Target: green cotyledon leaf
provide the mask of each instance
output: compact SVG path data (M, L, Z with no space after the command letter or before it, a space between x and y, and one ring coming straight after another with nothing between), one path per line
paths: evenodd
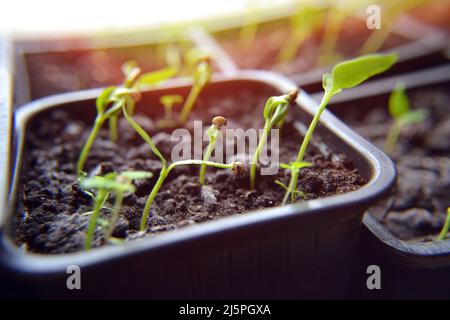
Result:
M356 86L363 82L372 76L383 72L390 68L397 60L397 56L394 52L393 54L372 54L366 55L337 64L333 69L331 73L324 76L323 82L324 89L330 91L334 94L338 94L341 90L351 88Z

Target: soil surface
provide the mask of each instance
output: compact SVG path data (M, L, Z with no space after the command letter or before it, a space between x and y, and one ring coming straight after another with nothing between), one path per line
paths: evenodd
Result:
M116 85L122 82L124 77L121 71L121 65L128 60L135 60L144 72L155 70L165 67L167 64L165 56L166 45L163 44L159 45L146 45L130 47L86 50L73 50L36 53L30 53L25 55L31 90L31 98L34 99L54 94L79 90L102 87L110 85ZM191 43L183 43L175 45L182 51L186 51L193 46Z
M248 170L241 176L236 176L229 170L207 168L206 187L201 187L198 182L198 167L192 166L179 167L170 173L152 205L146 233L142 234L138 232L144 204L158 176L161 164L125 121L120 119L120 141L116 144L109 141L107 128L103 129L95 143L86 165L86 170L91 175L124 170L146 170L154 173L153 178L136 183L137 191L126 195L113 236L128 241L144 237L153 237L164 232L215 219L279 205L285 191L274 183L275 178L287 182L290 175L281 169L276 176L258 176L255 190L249 190ZM43 253L64 253L82 250L92 203L91 199L82 192L76 180L75 167L81 149L89 131L90 124L75 120L68 112L55 110L48 116L33 123L27 142L22 179L21 205L15 220L16 241L24 250ZM313 162L314 166L301 171L299 186L304 195L301 201L334 195L355 190L366 182L346 156L332 152L316 137L307 154L306 160ZM263 125L262 112L267 97L273 93L242 89L229 93L222 92L220 98L199 99L190 119L208 119L220 114L228 118L228 128L249 128ZM288 162L294 160L302 137L297 131L298 119L294 114L296 109L293 105L281 133L280 152L280 162ZM158 147L169 160L172 144L169 133L161 130L156 124L157 120L139 114L139 106L135 118L153 138ZM93 246L105 245L101 226L97 226ZM102 210L102 217L108 220L109 210ZM113 198L105 204L111 207ZM313 145L319 145L321 152Z
M290 27L288 19L285 19L274 22L259 24L257 33L253 42L249 45L243 45L238 41L239 35L239 30L232 30L216 34L216 39L231 56L241 69L260 69L273 70L288 75L297 74L318 67L317 60L320 50L320 45L324 30L323 26L314 31L304 42L300 47L295 58L287 64L281 64L276 60L280 50L290 35ZM357 56L364 42L372 31L368 29L365 22L352 17L347 17L343 24L336 47L337 54L343 59ZM408 40L395 35L390 35L380 50L387 50L403 44Z
M411 90L408 93L413 108L427 108L430 112L428 118L420 124L411 125L402 132L394 152L391 156L396 163L398 171L397 191L389 210L373 210L375 217L387 227L394 235L403 240L426 241L434 240L445 222L446 210L450 205L450 118L448 102L450 98L450 82L445 85ZM391 122L387 112L387 96L377 98L357 100L350 105L346 104L335 105L330 109L363 136L367 138L381 149L384 147L385 138L390 126Z

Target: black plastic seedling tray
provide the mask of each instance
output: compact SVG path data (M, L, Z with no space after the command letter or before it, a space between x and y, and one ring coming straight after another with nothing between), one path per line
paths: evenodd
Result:
M0 259L3 273L10 283L8 294L44 298L242 298L343 298L347 296L352 275L351 269L364 211L382 199L388 197L396 176L395 169L388 157L348 128L329 112L324 112L317 130L318 137L333 150L345 153L368 182L358 190L341 195L229 217L166 233L154 238L131 242L121 246L107 246L84 252L59 255L49 255L25 253L15 246L13 239L12 221L16 215L22 160L27 157L26 135L32 134L29 125L38 123L40 117L54 110L63 109L76 113L81 120L91 122L95 114L95 99L100 90L90 90L47 97L22 107L15 115L14 136L18 146L12 154L16 166L10 168L13 178L9 205L4 206L2 212ZM207 100L222 90L232 92L244 88L257 92L269 89L277 94L291 90L294 84L286 78L268 72L241 72L235 76L217 75L202 93L202 98ZM187 93L189 86L184 79L177 79L162 88L144 92L142 103L155 103L161 94ZM297 99L299 120L309 122L317 105L306 93L302 92ZM82 271L82 290L68 290L66 286L68 265L78 265ZM149 112L147 107L139 112Z

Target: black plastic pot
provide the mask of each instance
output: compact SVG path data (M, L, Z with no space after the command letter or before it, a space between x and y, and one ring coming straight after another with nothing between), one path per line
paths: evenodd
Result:
M370 215L371 210L385 210L381 208L370 208L363 218L364 225L358 250L353 281L354 290L353 298L362 299L450 299L450 240L419 243L419 242L404 241L397 238L378 221ZM389 95L397 82L403 82L408 90L439 86L450 87L450 63L444 66L377 81L361 86L359 91L351 89L332 99L329 109L337 114L366 113L368 109L361 108L361 101L379 101L373 105L380 103L387 106ZM378 265L381 270L381 290L368 290L366 283L368 276L366 270L369 265ZM358 110L352 109L352 104L359 106ZM314 99L320 99L320 95L314 95Z
M358 190L341 195L229 217L165 233L155 238L132 242L122 246L106 246L87 252L59 255L43 255L23 253L13 243L12 219L16 213L17 191L20 184L21 160L27 156L26 135L31 134L28 127L46 113L60 108L74 113L82 120L92 122L94 115L94 99L100 90L91 90L53 96L33 102L17 111L15 122L15 135L18 147L14 154L16 166L10 170L15 173L10 204L3 208L2 215L0 259L4 274L12 284L9 294L17 290L25 290L30 297L87 298L254 298L343 298L347 296L351 277L351 267L360 231L362 216L366 209L388 195L395 181L395 169L388 157L356 134L328 112L324 112L316 133L327 146L348 156L368 182ZM217 75L202 94L202 99L208 99L221 92L234 92L244 88L254 91L269 90L278 95L292 88L292 82L273 73L261 72L242 72L235 76ZM169 93L186 93L190 88L183 79L178 79L164 87L143 93L143 103L157 102L158 96ZM69 291L66 287L66 268L70 265L79 265L82 271L82 290ZM317 104L303 91L297 99L300 119L309 122ZM152 112L147 108L139 112Z
M166 67L165 63L154 58L155 54L161 54L165 45L176 42L169 34L164 35L154 29L148 32L138 32L121 35L113 35L101 37L97 36L74 38L16 40L14 62L15 66L14 105L17 107L35 99L54 94L101 87L118 84L122 77L120 70L121 64L128 60L135 60L147 71L152 71L144 65L153 59L154 64L161 68ZM208 39L202 38L197 28L190 26L183 29L183 33L179 34L177 43L182 43L186 46L191 47L203 48L212 54L214 71L222 71L230 68L226 57L221 54L220 49L208 43ZM58 76L58 74L63 74L60 87L42 87L44 77ZM60 70L60 66L76 68L86 68L81 74L83 83L78 83L80 79L71 80L69 71L64 68ZM99 73L109 72L109 76L103 80L99 79L95 80L90 73L99 68ZM47 70L49 63L45 64L41 62L48 58L53 59L57 63L57 68ZM32 73L41 75L36 79L32 78ZM114 84L112 79L119 81ZM62 84L69 82L66 87ZM76 60L83 61L76 64Z

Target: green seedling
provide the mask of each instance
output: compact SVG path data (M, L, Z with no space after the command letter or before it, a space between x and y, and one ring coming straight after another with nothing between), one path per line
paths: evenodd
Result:
M199 58L197 62L195 71L193 77L194 82L187 98L184 104L180 114L179 121L182 125L186 122L189 115L199 95L210 79L212 74L212 69L210 59L208 56L204 56Z
M212 153L214 151L217 138L221 135L221 128L226 125L227 122L225 118L221 116L215 116L212 121L212 125L208 128L207 133L209 139L209 143L205 152L203 159L205 161L209 161ZM204 185L205 181L206 164L202 164L200 169L199 178L200 185Z
M447 215L445 223L439 235L437 240L442 240L446 239L447 235L449 231L450 225L450 207L448 207L447 210Z
M339 94L342 90L354 87L365 81L370 77L385 71L391 67L396 62L397 58L396 54L390 54L386 55L380 54L373 54L360 57L337 64L333 69L331 73L324 74L323 81L324 95L314 116L304 138L297 156L295 163L302 163L310 140L321 116L332 96ZM290 197L292 202L296 198L299 170L291 170L291 178L284 197L281 204L286 204Z
M236 162L228 164L225 164L202 160L184 160L173 162L169 166L165 158L155 145L151 138L139 124L128 114L127 109L128 109L124 104L123 109L124 115L128 122L141 137L150 147L153 153L160 159L162 166L158 179L150 193L145 205L141 220L140 229L141 233L145 231L151 206L156 196L168 175L175 167L183 165L200 165L209 166L224 169L231 169L237 173L242 165Z
M278 53L277 60L279 64L289 64L295 57L299 49L304 42L320 24L323 18L322 16L322 12L316 8L311 6L311 7L300 8L296 14L291 17L290 24L291 31L289 36Z
M290 103L294 102L296 99L298 94L298 90L295 90L287 94L280 96L274 96L269 98L266 103L263 113L265 121L263 132L256 149L253 157L250 169L250 188L253 190L255 186L256 168L260 155L267 141L267 139L271 129L276 125L281 125L288 111Z
M410 103L403 84L398 83L389 98L389 112L393 120L393 122L387 136L384 149L387 154L392 154L398 139L403 128L408 125L422 122L427 116L429 112L425 109L411 110Z
M291 162L288 164L280 164L280 168L288 170L292 172L297 172L298 175L302 169L305 168L313 166L313 164L309 162ZM283 188L286 192L290 189L284 183L276 179L275 183ZM299 190L294 190L293 189L292 194L296 196L303 196L303 193Z
M97 113L92 130L81 152L77 165L77 174L80 179L86 175L83 172L85 163L95 140L103 124L108 120L110 121L110 135L113 141L116 141L118 137L117 128L117 119L124 105L128 106L128 110L131 115L134 113L134 101L140 100L140 91L157 85L167 80L175 75L176 70L172 68L167 68L142 74L139 68L132 62L124 64L123 69L126 76L122 87L111 87L105 88L96 100L96 105Z
M95 197L93 210L91 214L85 241L85 249L90 250L96 225L99 223L99 218L100 212L110 193L114 192L115 196L115 200L110 221L104 225L106 230L104 234L106 240L109 241L111 237L114 227L119 215L125 193L130 192L135 192L135 188L132 182L134 180L151 178L153 173L138 171L127 171L119 174L115 173L108 173L103 176L97 176L84 179L81 184L82 188L89 190L96 190L97 192Z
M373 30L373 31L367 38L360 50L361 55L372 53L377 51L381 48L388 38L392 31L393 26L396 20L402 13L412 9L420 4L424 2L424 0L413 0L409 1L395 0L383 0L385 1L380 1L383 9L381 13L382 17L382 28Z
M159 122L159 126L164 127L171 127L175 125L175 121L172 117L173 107L174 105L181 104L183 101L183 96L179 95L165 95L160 98L160 102L164 107L165 112L164 113L164 119Z

